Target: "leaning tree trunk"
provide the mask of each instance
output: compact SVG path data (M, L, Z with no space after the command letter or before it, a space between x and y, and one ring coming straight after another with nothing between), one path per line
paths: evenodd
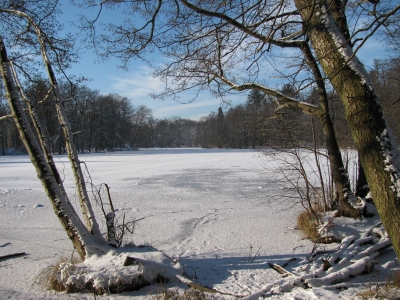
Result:
M67 152L70 162L78 192L78 196L82 212L87 228L91 233L97 242L104 242L104 239L101 234L98 223L96 221L91 205L86 188L86 185L75 145L73 142L73 135L64 111L63 104L61 101L59 87L47 53L46 44L41 28L36 24L30 16L23 12L12 10L4 10L10 13L26 19L30 26L32 26L37 36L42 56L51 86L55 103L57 116L65 138Z
M63 105L61 102L59 88L51 65L47 55L46 42L41 29L27 13L21 11L10 9L0 9L1 11L18 16L18 17L25 18L27 22L33 29L38 39L43 61L45 65L52 89L52 91L56 106L56 110L59 122L63 133L65 137L66 147L74 176L80 202L82 213L88 230L92 233L94 238L99 242L104 242L104 238L102 236L94 215L86 189L83 173L80 164L75 146L73 142L73 137L69 123L64 112Z
M78 217L67 197L59 186L32 129L27 117L24 112L22 105L19 99L19 94L14 82L4 43L0 36L0 52L1 74L10 108L20 136L29 154L31 160L36 170L37 175L40 180L57 216L72 242L79 255L83 259L90 254L90 248L95 247L90 234Z
M19 94L22 98L26 104L32 121L33 128L35 129L37 136L39 145L40 145L44 156L48 164L59 187L64 194L66 194L61 177L50 153L44 136L42 128L40 124L39 119L32 103L25 94L19 80L15 69L12 61L9 62L13 77L15 85L18 90Z
M349 125L356 144L364 171L372 193L377 210L390 237L397 255L400 259L400 178L399 174L400 154L391 132L384 118L382 110L369 77L363 66L356 57L336 24L325 2L317 3L313 0L294 0L306 27L307 33L324 72L329 79L342 100L345 110L346 119Z

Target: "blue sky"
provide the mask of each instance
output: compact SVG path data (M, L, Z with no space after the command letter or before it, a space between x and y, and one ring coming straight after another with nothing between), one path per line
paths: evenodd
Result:
M180 102L170 99L160 100L156 100L149 96L150 93L155 93L163 91L164 85L159 79L155 78L151 75L152 71L146 64L139 60L135 60L130 64L129 70L125 70L118 67L119 61L112 59L105 61L99 61L95 54L90 50L83 53L79 63L72 66L68 73L74 75L83 76L91 80L87 83L88 88L99 90L101 94L116 93L129 98L135 106L144 105L151 109L154 117L160 119L174 117L186 118L196 120L203 116L207 116L212 112L216 112L221 105L221 101L207 92L201 93L194 102L190 102L194 97L194 93L189 92L181 96ZM86 13L87 11L68 5L66 1L62 3L63 14L60 22L67 24L74 20L76 21L79 13ZM247 95L243 93L227 99L234 105L245 102ZM77 34L76 29L72 26L65 25L65 31ZM114 13L107 11L107 15Z
M164 85L159 79L152 77L150 68L142 62L138 60L133 61L130 65L129 71L118 68L119 62L113 59L110 59L104 62L98 60L95 54L90 49L82 54L82 58L78 64L73 65L69 72L71 74L84 76L91 79L86 85L90 88L99 90L101 94L116 93L129 98L135 106L144 105L151 109L155 118L163 119L177 116L178 117L198 120L201 116L205 116L212 112L217 112L218 108L221 104L220 99L217 99L207 92L200 94L195 101L190 102L194 97L193 93L188 92L181 97L181 103L175 101L170 99L160 100L155 100L148 95L151 93L157 93L163 90ZM384 58L386 54L382 44L378 41L371 40L364 46L362 51L358 53L359 58L365 63L367 67L372 64L374 58ZM60 21L65 23L66 30L75 34L79 34L74 27L68 25L70 21L77 20L79 13L87 13L87 11L69 5L67 1L63 1L62 4L63 15ZM243 93L239 95L234 95L228 99L234 105L242 103L246 100L246 94ZM115 13L107 11L108 17L116 17Z

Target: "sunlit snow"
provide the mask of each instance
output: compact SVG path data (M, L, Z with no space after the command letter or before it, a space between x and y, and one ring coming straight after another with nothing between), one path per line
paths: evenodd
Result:
M135 232L130 241L137 245L145 245L164 252L166 256L178 262L187 277L202 285L211 287L223 292L243 296L255 294L281 279L280 275L269 267L268 263L282 264L292 258L296 258L297 265L311 253L313 246L311 242L302 238L302 233L295 229L296 217L301 207L287 208L293 206L293 199L281 200L277 203L269 203L267 195L276 195L271 201L277 201L276 196L287 192L287 184L277 182L274 162L267 162L261 152L245 150L190 149L153 149L136 151L80 155L80 159L86 163L92 184L108 183L117 216L122 214L138 220ZM0 261L0 299L94 299L92 294L66 294L45 290L39 285L41 272L62 257L70 257L73 251L71 243L56 217L27 156L0 156L0 256L20 252L26 252L26 256ZM354 290L341 291L318 288L308 289L296 288L287 293L270 296L279 299L345 299L354 294ZM56 163L64 179L64 184L72 202L78 206L67 156L55 156ZM353 220L344 219L335 221L338 225L337 235L358 235L378 220L365 220L356 228L352 227ZM138 299L149 299L162 287L153 285L136 292L129 292L105 297L109 299L124 299L128 296ZM354 286L366 281L366 277L357 277ZM281 286L281 292L285 291L286 282ZM388 260L395 259L392 254ZM393 267L388 261L387 265Z

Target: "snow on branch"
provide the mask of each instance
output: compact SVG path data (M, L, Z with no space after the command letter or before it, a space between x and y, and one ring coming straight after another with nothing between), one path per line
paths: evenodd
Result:
M298 100L285 95L278 91L273 89L268 88L262 85L254 83L246 83L239 85L237 85L223 76L219 74L214 74L214 78L218 78L228 85L233 89L239 91L249 90L253 89L261 91L271 96L275 97L280 106L291 106L296 107L300 109L304 112L308 114L313 115L320 113L320 107L316 105L304 102Z
M10 113L10 115L1 116L0 119L0 121L13 118L13 117Z
M374 90L372 82L369 76L362 63L358 59L350 46L348 42L338 28L333 17L326 6L323 3L321 6L321 20L325 27L331 35L336 46L339 52L345 60L347 65L361 78L361 83L365 85L372 91Z
M381 146L384 155L385 171L389 172L393 186L392 185L392 190L395 192L397 197L396 206L400 209L400 174L399 170L400 166L400 156L397 150L396 152L397 146L395 140L390 138L389 132L385 128L379 137L377 135L377 139Z
M330 274L321 278L311 278L306 280L305 283L310 287L318 287L332 284L341 282L351 277L354 277L361 274L368 273L372 268L375 262L375 258L379 255L378 251L371 256L365 257L357 261L353 264L338 271Z

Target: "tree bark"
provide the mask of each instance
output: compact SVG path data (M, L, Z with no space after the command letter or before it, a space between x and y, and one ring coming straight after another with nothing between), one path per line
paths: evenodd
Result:
M59 187L65 195L66 193L63 186L61 177L57 169L53 159L48 149L47 144L45 140L40 122L33 105L31 101L27 98L23 90L12 62L10 61L10 65L16 87L18 88L19 93L26 104L31 118L33 126L37 134L39 144L41 147L45 158L48 164Z
M325 74L329 79L342 100L345 110L346 119L352 132L365 174L371 190L377 210L390 237L397 255L400 259L400 178L399 174L400 154L391 132L384 118L382 110L367 73L354 54L351 48L337 26L334 18L324 2L317 3L313 0L294 0L305 24L308 36Z
M368 183L366 178L364 170L361 164L360 157L358 160L358 175L356 185L355 194L358 196L363 198L366 197L369 191Z
M353 199L355 197L352 192L347 172L344 166L341 153L339 148L331 119L329 113L322 109L318 116L324 132L326 145L331 169L332 176L338 196L339 204L338 210L335 216L340 216L358 218L361 216L361 210L356 208L350 203Z

